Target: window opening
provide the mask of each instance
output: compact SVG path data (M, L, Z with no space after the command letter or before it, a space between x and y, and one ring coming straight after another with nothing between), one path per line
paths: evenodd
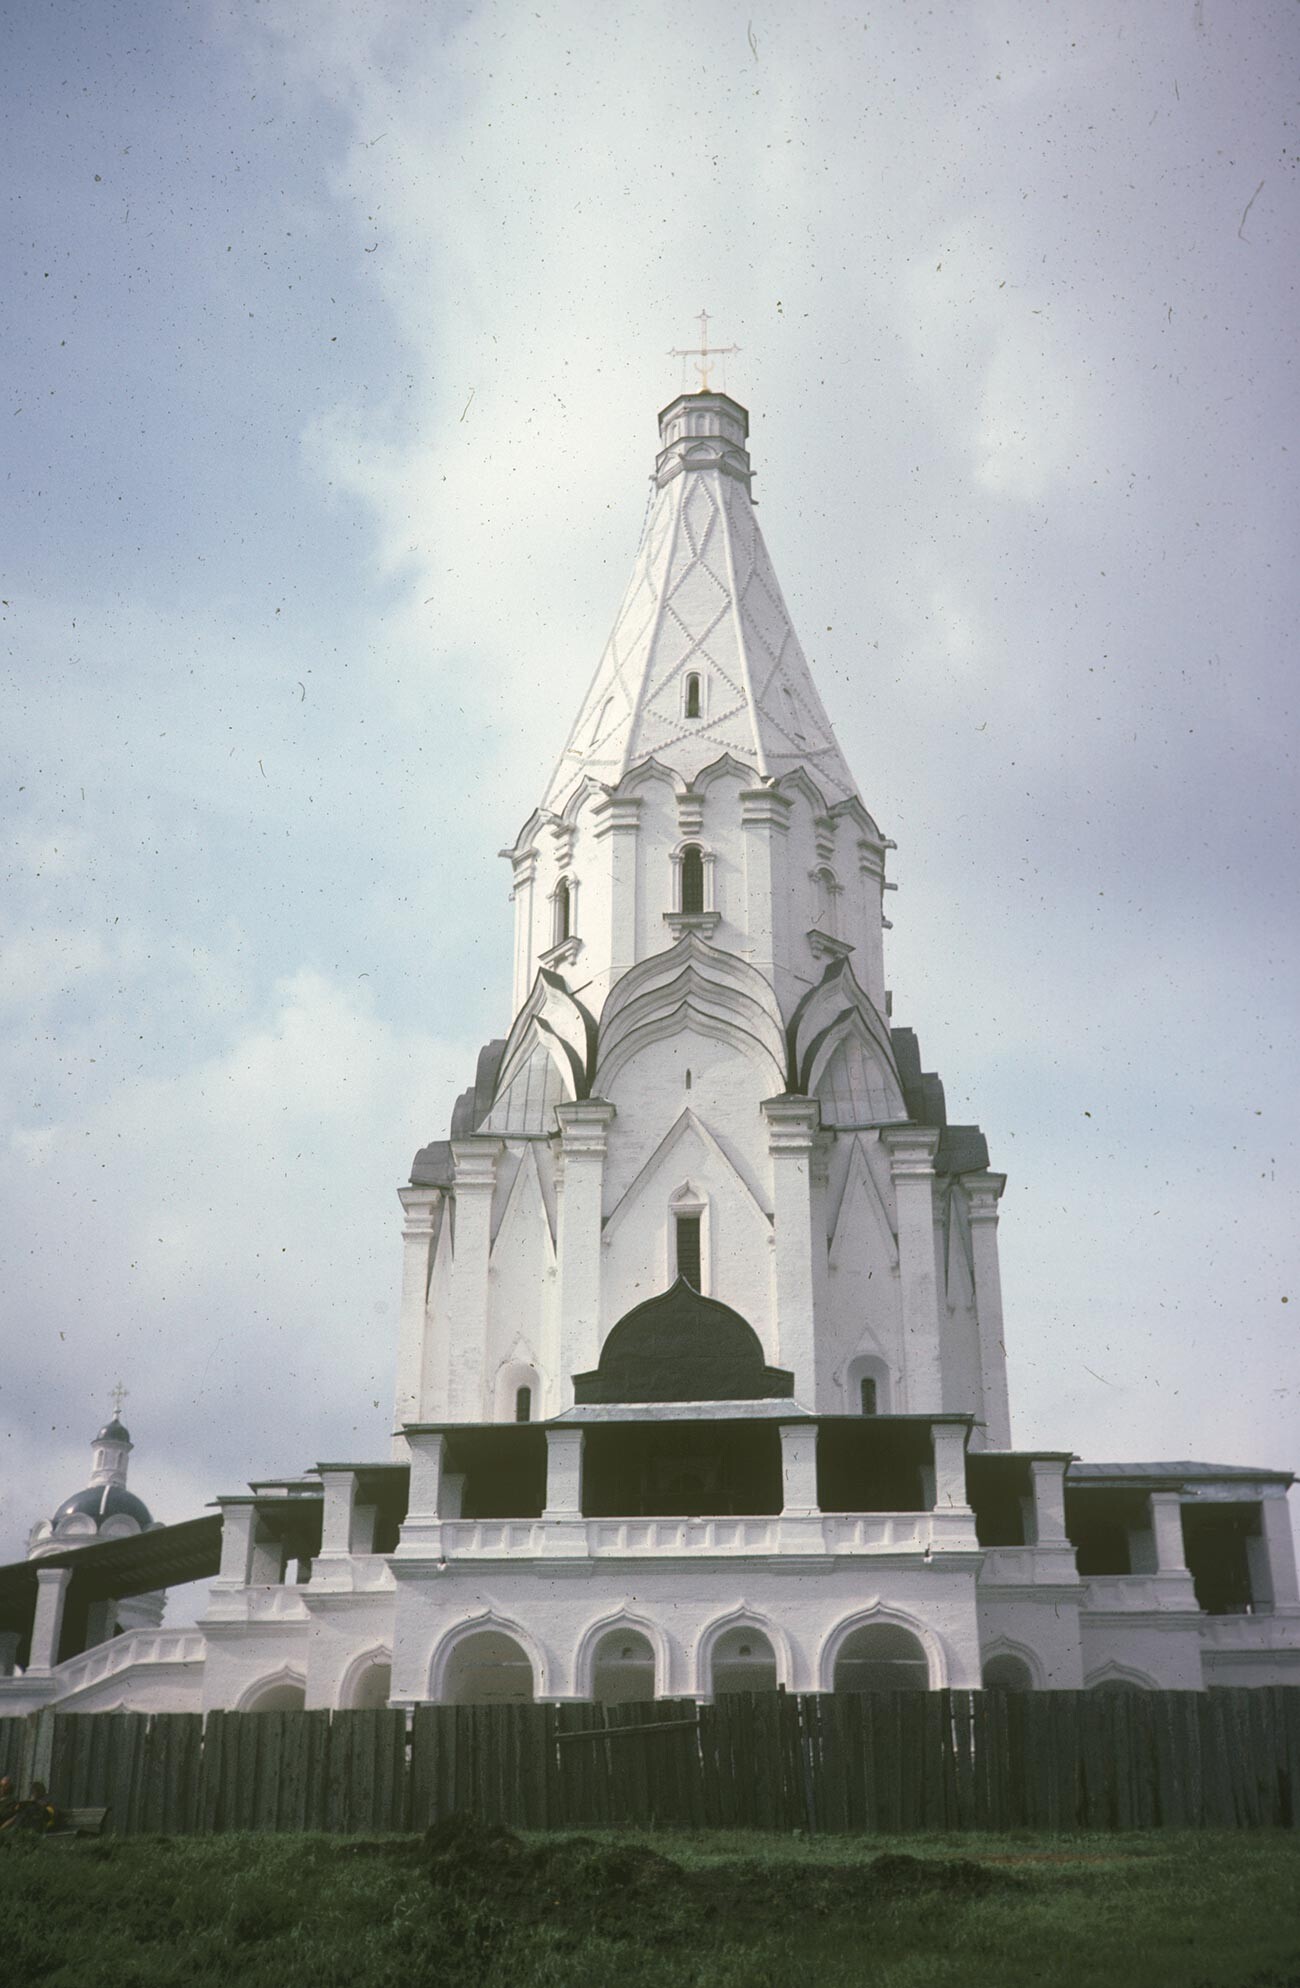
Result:
M532 1387L524 1385L517 1388L515 1398L515 1420L518 1424L531 1422L532 1395Z
M699 914L704 912L704 866L702 853L698 846L690 845L682 852L681 865L681 911L685 914Z
M571 895L568 880L561 880L555 894L555 944L561 944L571 936Z
M701 1216L697 1214L682 1214L675 1217L676 1235L676 1263L678 1276L685 1279L698 1292L701 1288Z
M872 1377L862 1377L859 1385L861 1414L865 1416L874 1416L878 1411L878 1388L876 1379Z
M685 717L697 720L701 715L701 681L698 674L690 673L686 680L686 692Z

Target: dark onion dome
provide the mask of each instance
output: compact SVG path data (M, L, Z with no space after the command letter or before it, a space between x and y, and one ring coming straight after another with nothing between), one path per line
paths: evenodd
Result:
M116 1516L124 1516L135 1520L143 1532L153 1525L152 1516L142 1500L120 1485L107 1484L88 1487L64 1501L55 1513L52 1523L56 1529L63 1520L79 1514L91 1516L99 1523Z
M108 1442L130 1444L129 1432L119 1419L115 1416L101 1428L93 1440L95 1443Z

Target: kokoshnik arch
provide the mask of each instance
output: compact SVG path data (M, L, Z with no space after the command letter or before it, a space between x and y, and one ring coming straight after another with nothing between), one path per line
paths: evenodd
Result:
M682 394L661 415L654 498L616 624L544 794L511 846L514 992L511 1026L483 1049L445 1137L420 1149L403 1190L403 1263L394 1442L388 1459L334 1462L221 1499L217 1518L92 1541L76 1499L0 1582L14 1676L0 1682L0 1708L163 1709L661 1696L776 1689L1180 1687L1300 1680L1300 1608L1283 1473L1185 1462L1094 1465L1012 1448L998 1263L999 1174L978 1127L948 1124L942 1085L891 1011L883 955L886 839L859 794L801 652L755 518L746 411L724 393ZM216 1575L198 1628L168 1633L77 1598L151 1594L184 1569Z

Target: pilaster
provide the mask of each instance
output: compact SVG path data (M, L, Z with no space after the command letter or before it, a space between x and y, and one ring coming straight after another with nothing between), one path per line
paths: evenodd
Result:
M582 1524L584 1429L578 1428L547 1429L547 1466L546 1497L543 1519L545 1530L545 1546L548 1556L585 1559L588 1549L585 1528Z
M879 1137L889 1157L896 1199L906 1412L918 1414L939 1412L943 1409L939 1333L939 1313L933 1214L934 1159L940 1138L939 1128L905 1125L883 1128Z
M39 1671L52 1669L59 1662L59 1651L67 1592L74 1570L70 1568L37 1567L36 1575L38 1585L28 1670Z
M508 850L502 852L511 861L513 876L511 896L515 908L513 993L513 1010L517 1015L531 988L533 976L532 965L535 943L534 923L537 867L538 861L537 851L531 848L520 852Z
M615 1116L615 1107L603 1099L567 1101L557 1107L562 1146L563 1170L558 1202L557 1298L560 1344L560 1372L554 1378L561 1400L569 1400L573 1374L597 1366L600 1342L601 1228L604 1165L609 1127Z
M501 1141L475 1138L453 1142L454 1192L454 1223L449 1302L449 1419L477 1421L489 1418L486 1397L486 1353L489 1319L488 1304L491 1233L491 1208Z
M410 1472L407 1514L400 1531L397 1557L442 1558L441 1522L445 1514L445 1438L441 1432L409 1431L404 1438L410 1458Z
M793 1372L795 1399L808 1408L818 1407L817 1387L812 1207L812 1153L821 1120L817 1100L785 1095L763 1101L761 1108L768 1123L773 1187L777 1363Z
M428 1327L428 1297L437 1220L442 1194L438 1188L409 1186L398 1191L403 1210L403 1259L394 1422L399 1428L403 1422L419 1420L429 1407L421 1399ZM401 1436L395 1436L394 1455L400 1455Z
M815 1423L780 1424L783 1495L782 1518L815 1516L819 1511L817 1487L817 1449L818 1429Z
M609 796L593 809L595 840L609 843L609 933L610 949L608 986L612 986L636 961L639 906L638 881L638 840L642 800L631 796Z
M251 1502L231 1503L220 1501L222 1523L221 1552L217 1584L223 1587L243 1588L249 1584L256 1519L256 1508Z
M988 1448L1009 1449L1011 1441L1005 1346L1003 1339L1003 1312L997 1235L998 1203L1006 1184L1006 1175L987 1172L963 1176L962 1184L967 1195L971 1233L975 1300L983 1405Z
M1064 1495L1066 1463L1063 1459L1033 1459L1030 1464L1034 1518L1034 1543L1039 1546L1066 1547L1070 1544L1066 1528Z
M745 790L740 796L745 862L746 913L752 962L771 977L778 957L787 958L784 890L778 889L778 844L788 834L791 800L769 787Z
M936 1512L968 1511L965 1464L967 1439L967 1428L963 1423L936 1422L932 1427L935 1490L934 1507Z
M321 1471L324 1493L322 1543L319 1558L341 1558L373 1553L376 1512L374 1506L360 1503L357 1496L361 1478L355 1471Z
M1150 1516L1157 1574L1187 1575L1182 1522L1182 1506L1180 1494L1176 1492L1158 1493L1152 1492L1149 1499Z
M1274 1496L1265 1496L1261 1501L1261 1528L1266 1557L1268 1584L1271 1592L1268 1597L1274 1609L1293 1609L1300 1605L1300 1586L1297 1579L1297 1566L1288 1501L1284 1491Z

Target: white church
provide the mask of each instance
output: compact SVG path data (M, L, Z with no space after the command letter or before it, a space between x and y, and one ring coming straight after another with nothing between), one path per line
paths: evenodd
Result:
M978 1127L948 1124L942 1084L891 1011L883 954L888 840L858 794L795 636L752 506L747 412L723 393L683 393L661 414L653 496L630 584L548 787L512 843L514 1017L483 1050L445 1136L418 1151L405 1188L393 1454L252 1485L184 1524L159 1526L124 1484L130 1437L116 1418L97 1435L91 1484L35 1528L29 1559L0 1571L0 1714L38 1708L187 1710L709 1697L729 1691L1148 1688L1300 1683L1300 1603L1283 1471L1180 1462L1095 1463L1012 1447L998 1258L999 1174ZM212 1586L196 1627L167 1630L158 1601L166 1586L206 1575Z

